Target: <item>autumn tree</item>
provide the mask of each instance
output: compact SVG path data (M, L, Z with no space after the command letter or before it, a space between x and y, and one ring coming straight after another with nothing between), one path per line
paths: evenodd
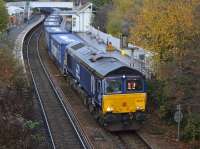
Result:
M106 5L111 2L113 1L111 0L90 0L97 9L98 9Z
M29 127L30 124L36 124L36 122L31 123L30 119L33 118L32 115L34 113L33 106L32 90L25 81L27 81L23 72L23 69L18 64L12 53L12 50L8 49L0 49L0 65L1 63L0 70L0 111L0 148L12 149L15 148L31 148L29 149L37 148L38 143L34 139L35 132L38 128L33 127ZM39 135L39 131L37 131L37 135Z
M94 9L94 15L95 13L92 25L95 27L100 29L101 31L106 32L106 26L108 19L108 12L112 10L112 0L89 0L93 3Z
M200 80L198 79L200 76L200 43L199 45L200 39L200 0L192 0L188 1L178 0L174 1L168 0L145 0L142 8L139 14L134 21L136 22L135 26L131 28L131 33L130 40L137 45L138 45L154 52L155 54L154 61L157 67L156 66L155 72L158 80L162 81L163 83L162 87L164 87L158 91L163 91L161 98L159 99L163 105L164 109L169 109L169 105L176 105L177 103L181 103L187 111L189 115L200 112L199 108L200 102L199 103L200 92L199 94L200 86ZM197 130L196 128L199 126L199 122L189 121L188 119L187 123L186 132L192 132L191 128ZM194 136L198 137L195 132Z
M186 71L189 71L189 68L185 70L186 62L187 62L189 66L191 60L188 56L198 49L198 45L199 29L198 25L199 19L195 18L194 14L197 8L198 4L193 1L186 1L178 0L174 1L166 0L167 1L159 0L146 0L143 7L141 12L138 16L136 21L137 23L135 27L131 31L131 40L136 44L152 51L156 53L157 57L156 61L159 66L157 73L159 77L167 80L169 76L173 76L177 78L178 81ZM182 90L179 94L183 94ZM180 85L181 90L183 89Z
M137 26L132 29L132 41L140 45L159 54L160 58L163 59L165 54L165 60L168 53L175 53L179 52L193 35L193 13L192 4L188 1L183 2L182 0L173 1L167 0L166 1L160 0L149 0L151 1L146 0L143 8L140 15L137 18Z
M113 35L118 36L124 32L124 30L127 32L129 32L129 28L134 26L134 20L137 15L138 14L140 9L143 4L143 0L116 0L114 1L113 2L113 10L108 13L108 20L106 28L109 33Z
M4 30L5 29L6 29L8 22L8 14L7 10L5 6L5 4L3 0L0 0L0 32Z
M10 86L15 85L16 82L19 78L24 77L22 67L18 65L16 60L13 57L12 51L8 49L0 49L0 65L1 63L0 72L0 86L4 86L6 85Z

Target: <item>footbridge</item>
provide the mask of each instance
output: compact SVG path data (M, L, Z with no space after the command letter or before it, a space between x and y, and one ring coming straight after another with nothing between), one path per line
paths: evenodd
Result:
M15 6L19 7L24 8L28 5L31 8L63 8L72 9L73 7L73 2L40 2L36 1L38 2L32 1L23 1L19 2L10 2L6 3L7 7L11 6Z

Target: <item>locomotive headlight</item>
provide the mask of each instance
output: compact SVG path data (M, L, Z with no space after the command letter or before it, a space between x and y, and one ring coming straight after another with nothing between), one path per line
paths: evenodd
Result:
M107 109L107 112L112 112L113 110L113 108L111 107L107 107L106 111Z
M136 109L137 110L141 110L143 108L141 106L137 106Z

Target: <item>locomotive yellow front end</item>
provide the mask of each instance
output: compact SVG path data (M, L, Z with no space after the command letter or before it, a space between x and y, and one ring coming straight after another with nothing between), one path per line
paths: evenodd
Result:
M103 98L103 102L102 109L103 113L111 112L114 113L134 113L138 111L143 112L145 111L146 103L146 93L133 93L131 94L122 94L104 95Z
M145 111L147 98L146 89L146 85L144 79L139 77L113 77L111 78L107 78L105 84L105 92L102 99L102 112L104 123L106 126L110 131L129 130L136 130L140 128L142 122L144 121L145 117Z

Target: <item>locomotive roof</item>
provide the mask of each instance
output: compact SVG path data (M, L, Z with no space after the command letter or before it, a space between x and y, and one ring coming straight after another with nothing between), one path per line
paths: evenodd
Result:
M60 44L66 44L67 45L73 42L77 42L77 41L81 42L81 39L74 35L70 33L68 34L64 33L62 34L58 34L52 35L52 39L56 41Z
M121 73L125 71L125 73L128 72L132 74L134 73L136 75L143 76L140 72L131 68L124 63L117 59L113 57L110 57L108 53L103 52L88 46L80 46L80 47L81 48L77 49L72 48L75 46L70 46L69 50L68 50L71 55L76 56L80 62L81 63L83 63L87 68L96 73L99 77L103 78L112 73L114 74L118 73L122 72ZM83 43L78 43L77 45L81 44L83 45Z
M44 29L48 32L53 33L67 33L69 32L64 29L60 27L47 27Z

